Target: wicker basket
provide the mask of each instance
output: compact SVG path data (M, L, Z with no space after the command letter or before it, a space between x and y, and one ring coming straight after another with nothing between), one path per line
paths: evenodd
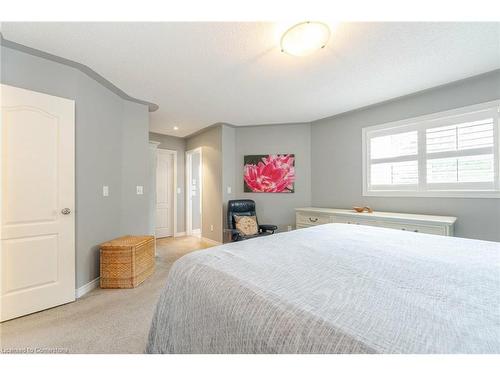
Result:
M153 236L124 236L102 244L100 246L100 288L133 288L140 284L154 272L155 266L155 245Z

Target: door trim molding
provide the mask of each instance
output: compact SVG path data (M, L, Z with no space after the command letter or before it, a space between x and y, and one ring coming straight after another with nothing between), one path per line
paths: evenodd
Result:
M149 145L150 149L155 150L157 150L159 145L162 143L154 141L149 141Z
M177 157L178 151L176 150L165 149L161 148L157 148L156 151L157 155L160 154L166 154L173 155L173 189L172 193L173 201L173 213L172 222L173 224L172 237L174 237L177 230L177 188L178 190L177 181ZM156 209L156 200L155 202L155 211ZM156 231L156 222L155 224L155 233ZM156 180L156 184L158 183ZM156 192L156 185L155 190ZM155 196L156 198L156 193Z

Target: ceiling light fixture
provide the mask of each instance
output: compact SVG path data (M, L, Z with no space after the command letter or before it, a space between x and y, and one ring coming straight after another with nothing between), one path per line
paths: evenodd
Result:
M173 129L173 130L177 130L180 128L178 126L174 126Z
M280 41L281 51L294 56L305 56L325 47L329 40L331 34L329 27L325 23L319 22L308 21L296 24L287 30L282 36Z

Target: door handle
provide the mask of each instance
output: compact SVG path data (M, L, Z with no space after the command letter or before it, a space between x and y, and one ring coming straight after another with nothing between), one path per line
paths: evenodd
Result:
M67 215L71 213L71 210L69 208L65 208L61 210L61 212L63 215Z

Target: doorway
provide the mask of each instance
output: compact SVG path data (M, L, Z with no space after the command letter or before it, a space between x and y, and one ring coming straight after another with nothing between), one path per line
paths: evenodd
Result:
M157 149L156 168L156 217L155 232L156 238L161 238L174 236L176 232L176 215L177 207L176 202L177 170L177 151L162 149Z
M200 237L202 236L202 158L202 151L200 147L186 152L186 234L188 235Z

